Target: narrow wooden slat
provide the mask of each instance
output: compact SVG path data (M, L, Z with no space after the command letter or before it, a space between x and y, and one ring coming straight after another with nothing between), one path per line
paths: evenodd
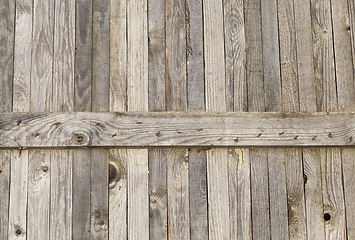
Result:
M147 0L134 0L127 2L127 41L128 45L127 68L127 111L148 111L148 40L147 17ZM149 217L148 172L148 149L127 149L127 160L128 182L127 190L128 194L128 238L134 240L149 239Z
M305 184L306 211L307 225L307 231L308 239L325 239L324 223L323 212L323 192L321 186L322 186L321 159L321 154L323 150L313 148L311 149L303 149L304 180Z
M72 206L73 210L72 214L73 218L72 222L73 224L72 228L73 230L73 239L83 240L90 239L91 222L90 213L91 215L90 199L91 201L90 186L90 164L91 154L89 149L77 149L74 151L73 170L73 181L72 185L73 189L73 201Z
M75 32L75 99L75 111L91 111L91 91L92 69L92 52L93 48L92 43L92 0L77 0L76 5Z
M44 239L50 239L50 214L50 189L51 167L50 163L51 161L51 157L50 150L30 150L29 153L28 180L28 196L27 219L27 239L31 240Z
M10 112L12 109L12 93L14 70L14 49L15 15L15 1L11 0L0 0L0 9L1 13L0 18L1 25L0 26L0 37L1 41L0 50L0 70L1 74L0 83L0 112Z
M188 169L188 151L185 149L178 149L168 149L166 154L167 156L166 162L167 162L167 177L168 203L168 239L190 239L190 231L189 198L189 184L188 178L189 174Z
M354 72L353 66L352 51L350 35L350 27L348 7L348 1L346 0L335 1L331 1L331 7L333 31L334 47L335 59L336 81L337 85L338 103L339 111L348 111L355 109L354 103L355 99Z
M353 239L355 236L355 217L352 210L355 206L355 202L353 201L355 192L355 177L354 179L355 166L354 162L355 150L354 148L348 148L346 149L342 149L342 166L344 190L345 205L346 213L346 233L347 239Z
M110 66L110 111L125 111L127 106L126 105L126 88L127 84L126 80L127 74L126 62L127 58L127 36L126 32L127 28L126 17L126 9L127 1L116 1L110 0Z
M271 229L270 231L271 239L289 239L288 218L287 199L286 178L285 165L284 150L280 148L276 148L274 149L268 149L269 187L270 209L270 225Z
M270 112L271 111L282 111L281 86L280 66L279 49L279 42L277 6L277 0L273 0L271 1L261 1L262 40L264 44L262 46L263 66L264 83L265 93L265 110ZM266 42L269 44L265 44Z
M241 0L235 1L223 0L224 16L225 56L226 80L226 111L247 111L247 91L246 84L245 65L246 61L245 57L245 41L243 1ZM236 92L233 92L235 88Z
M316 88L317 104L317 110L326 112L333 111L338 111L338 107L335 76L334 54L331 19L330 1L311 0L311 9L313 41L313 56Z
M11 152L8 150L0 150L0 205L0 212L1 210L0 219L0 238L3 239L8 239L9 225L9 208L10 190L11 164L10 166L11 160Z
M355 1L353 0L349 0L348 3L349 21L349 26L348 30L350 31L351 43L352 57L353 67L353 71L355 71L355 23L354 25L355 17Z
M327 217L326 214L329 214L330 218L325 223L325 239L346 239L345 234L346 234L345 211L344 196L342 180L342 160L341 149L330 148L326 149L321 160L322 181L323 191L324 213L324 218L326 221Z
M53 56L54 38L54 0L33 0L33 22L32 45L31 83L31 97L30 112L49 112L52 101L52 82L54 55Z
M127 165L126 161L127 157L126 155L127 153L126 149L110 149L109 164L109 239L127 239Z
M187 36L186 34L187 42L187 93L188 111L205 111L205 103L204 94L205 90L204 81L204 52L203 33L204 35L203 26L203 16L202 1L198 0L186 0L186 12Z
M261 22L261 0L251 0L249 1L244 1L245 21L245 33L246 55L246 74L248 94L248 111L253 112L261 112L265 111L265 94L264 89L263 66L263 52L262 45Z
M72 189L72 178L73 156L73 150L51 150L51 169L50 190L51 194L50 223L50 239L54 238L59 239L59 238L70 239L72 238Z

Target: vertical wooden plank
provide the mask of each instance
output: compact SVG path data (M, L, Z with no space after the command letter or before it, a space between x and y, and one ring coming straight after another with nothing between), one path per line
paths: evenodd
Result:
M127 2L127 39L128 47L127 78L127 111L148 111L148 40L147 17L147 0L133 0ZM127 156L128 186L127 185L128 197L128 239L149 239L149 206L148 183L148 149L127 149Z
M355 23L354 25L355 17L355 1L353 0L349 0L348 2L349 20L349 25L350 25L348 29L350 31L351 43L352 56L353 66L353 70L355 73Z
M109 0L104 0L100 1L93 1L93 45L93 55L92 78L93 76L92 85L92 111L96 112L109 111L109 102L110 80L109 82L110 74L110 67L109 63L110 59L109 55L110 53L110 39L109 18L110 14L109 10L110 2Z
M246 86L245 63L245 42L244 19L244 11L243 0L234 1L228 0L223 0L224 16L224 33L225 51L226 85L226 111L247 111L247 90ZM233 92L235 88L237 92Z
M92 0L76 0L75 37L75 101L75 111L91 111L91 91L92 69L92 52L93 48L92 43Z
M265 95L264 88L263 65L263 56L261 26L261 0L250 0L244 2L245 14L245 33L246 55L246 74L248 94L248 111L253 112L258 111L265 112Z
M92 38L92 0L76 0L76 7L75 30L75 78L74 82L75 92L74 107L75 111L91 111L91 92L92 70L92 65L93 61L92 56L93 45ZM88 149L74 149L73 172L73 181L72 185L73 191L73 201L72 205L73 211L72 230L73 228L73 239L90 239L91 221L91 208L90 204L91 200L90 185L90 171L91 151Z
M28 196L27 219L27 239L33 240L42 239L50 239L50 226L49 222L50 206L50 185L51 165L50 167L51 157L50 150L43 150L35 149L29 151L28 181Z
M304 178L305 186L306 211L307 223L307 231L308 239L325 239L324 223L323 212L323 192L321 187L322 185L321 160L322 154L325 150L316 149L315 147L311 149L303 149Z
M204 45L205 67L205 77L206 111L226 111L225 92L225 67L224 50L223 17L222 1L213 1L207 0L203 2L204 26ZM227 171L228 159L228 154L227 149L213 149L207 152L207 171L208 195L209 239L230 239L230 234L229 208L228 187L228 175Z
M264 80L265 96L265 111L282 111L281 88L280 63L279 50L279 35L278 30L277 1L273 0L271 1L261 1L262 39L263 43L268 43L262 45L263 69Z
M330 5L330 1L311 0L312 34L313 32L313 56L316 88L317 104L317 110L325 112L338 111L338 105L337 100L334 59L334 55L332 31Z
M90 239L91 222L90 219L90 202L91 198L90 189L90 164L91 154L89 149L74 149L73 172L73 181L72 185L73 189L73 202L72 206L73 212L72 211L73 221L72 219L73 227L72 225L73 233L73 239L83 240L86 239Z
M351 46L350 33L350 24L349 19L348 4L348 0L340 0L335 2L331 1L333 33L334 45L335 61L336 79L337 85L338 103L339 111L347 111L355 109L354 100L355 102L355 95L354 76L353 61L351 52L352 50Z
M270 215L271 239L289 239L288 218L287 199L286 178L285 165L284 150L281 148L272 148L268 150L268 156L269 178L269 187L270 209Z
M325 239L346 239L345 234L346 234L345 215L344 195L342 179L342 170L341 149L337 148L327 148L325 155L321 160L321 164L323 187L324 216L325 224Z
M110 0L110 67L110 111L126 111L126 88L127 84L126 79L127 75L127 71L126 67L127 63L127 36L126 32L127 28L126 17L126 9L127 1L118 1Z
M179 149L176 148L172 149L168 149L166 154L167 156L166 163L167 161L167 169L168 207L168 239L190 239L190 231L189 198L189 191L188 178L189 174L188 169L188 151L185 149Z
M49 112L52 101L52 83L53 65L54 23L54 0L34 0L33 19L32 48L31 81L31 97L30 112Z
M203 17L202 0L186 0L186 21L187 29L186 27L187 35L186 34L187 42L187 93L188 111L205 111L204 84L204 55L203 32L204 34Z
M0 12L1 10L0 19L0 70L1 74L0 83L0 112L10 112L12 109L12 94L13 80L14 48L15 14L15 1L11 0L0 0Z
M0 183L0 212L1 210L0 219L0 238L3 239L8 239L9 223L9 207L10 185L10 178L11 174L10 170L11 154L9 150L0 150Z
M73 156L73 150L51 150L51 184L50 193L51 191L50 226L50 238L53 239L53 238L57 239L61 238L66 239L72 239L72 178Z

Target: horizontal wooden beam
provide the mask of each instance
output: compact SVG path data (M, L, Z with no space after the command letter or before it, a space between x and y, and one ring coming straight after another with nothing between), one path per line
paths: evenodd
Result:
M99 147L147 147L151 146L158 147L170 146L193 147L208 147L273 146L332 146L355 145L355 120L353 113L315 113L311 114L301 113L233 113L179 112L152 112L108 113L78 112L76 113L6 113L0 114L0 148L41 147L86 147L90 146Z

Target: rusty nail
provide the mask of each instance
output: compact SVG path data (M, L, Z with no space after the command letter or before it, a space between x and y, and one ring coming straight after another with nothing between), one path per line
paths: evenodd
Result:
M351 142L353 137L351 135L350 140Z
M281 132L280 134L279 132L279 135L283 135L284 133L285 132Z
M330 133L328 134L329 138L332 138L332 133Z
M20 125L22 121L17 121L17 126L19 126Z
M202 128L197 131L202 131L203 129Z
M259 137L263 134L261 132L257 137Z
M224 138L219 138L218 141L222 140Z
M116 135L116 133L111 136L113 137L117 136Z
M142 124L144 122L136 122L136 124Z
M184 132L178 131L177 132L178 134L182 134Z
M316 138L316 137L315 135L312 139L313 142Z
M160 132L159 131L156 135L158 138L160 136Z
M35 137L38 137L39 135L39 133L37 133L36 132Z
M239 140L238 136L235 140L237 143Z
M297 140L299 136L297 136L293 139Z

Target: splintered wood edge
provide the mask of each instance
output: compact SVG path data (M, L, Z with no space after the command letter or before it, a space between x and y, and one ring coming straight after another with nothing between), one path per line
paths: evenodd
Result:
M29 148L52 147L163 147L167 146L186 147L237 147L260 146L343 146L354 145L355 137L353 113L245 113L219 112L215 113L207 112L122 112L108 113L84 112L75 112L71 113L0 113L0 148Z

